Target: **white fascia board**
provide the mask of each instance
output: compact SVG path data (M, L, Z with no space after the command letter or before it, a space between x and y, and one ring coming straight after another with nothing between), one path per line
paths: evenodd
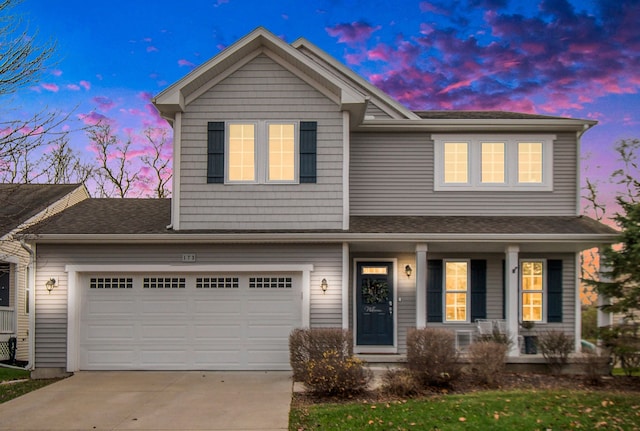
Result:
M381 119L379 120L365 120L357 129L363 131L396 131L400 130L432 132L455 132L480 131L489 133L504 132L563 132L574 132L585 129L586 120L562 119L430 119L408 120L395 120Z
M76 234L45 234L29 239L36 243L45 244L72 244L137 243L142 244L165 243L303 243L311 242L320 243L367 242L410 242L433 243L458 243L473 242L502 243L506 242L517 243L538 243L611 244L619 242L618 235L610 234L469 234L437 234L403 233L294 233L238 234L136 234L116 235L102 234L98 235Z

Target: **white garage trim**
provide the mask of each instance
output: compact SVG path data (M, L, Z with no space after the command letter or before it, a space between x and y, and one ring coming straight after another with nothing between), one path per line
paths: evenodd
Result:
M80 273L95 272L138 273L151 272L173 273L219 272L294 272L302 274L302 307L301 314L303 327L310 327L310 285L311 273L315 267L311 264L291 265L224 265L217 264L211 265L111 265L88 264L90 265L67 265L64 270L68 273L67 300L67 371L72 372L79 371L80 361L80 324L81 312L80 308L81 294L78 281Z

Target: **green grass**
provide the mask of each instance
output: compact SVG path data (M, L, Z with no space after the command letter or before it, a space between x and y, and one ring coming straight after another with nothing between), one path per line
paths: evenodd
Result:
M613 368L612 371L612 375L615 376L627 376L622 368ZM631 373L631 376L636 376L636 377L640 376L640 371L635 371Z
M0 384L0 403L3 403L12 399L23 395L27 393L45 386L60 380L58 379L29 380L30 371L5 368L0 368L0 382L8 382L18 380L27 379L27 381L4 384Z
M319 404L292 408L290 416L290 430L435 430L445 431L454 430L528 430L601 429L640 430L640 395L604 392L566 391L521 391L479 392L470 394L441 396L413 400L378 403Z

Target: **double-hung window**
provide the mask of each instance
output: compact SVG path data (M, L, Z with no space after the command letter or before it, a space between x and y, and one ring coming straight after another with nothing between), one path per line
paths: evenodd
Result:
M452 135L438 134L433 136L435 148L434 190L467 190L508 191L518 190L551 191L553 187L553 135Z
M207 183L244 184L284 184L317 183L317 121L262 121L217 121L208 123L207 133Z
M467 322L469 311L469 287L470 283L469 272L469 261L459 261L445 260L444 264L445 268L444 273L445 296L444 300L445 306L445 322Z
M521 287L521 317L522 321L542 322L544 319L544 309L545 279L546 275L545 262L542 260L525 260L520 263L521 269L520 273L521 277L520 283Z

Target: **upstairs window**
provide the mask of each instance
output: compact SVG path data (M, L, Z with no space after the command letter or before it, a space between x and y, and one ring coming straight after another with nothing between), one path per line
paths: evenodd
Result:
M433 136L435 147L434 190L462 190L509 191L518 190L553 191L553 135L450 135L440 134Z
M248 184L283 183L283 184L316 183L317 126L317 122L280 122L263 120L248 122L209 122L207 140L207 183Z

